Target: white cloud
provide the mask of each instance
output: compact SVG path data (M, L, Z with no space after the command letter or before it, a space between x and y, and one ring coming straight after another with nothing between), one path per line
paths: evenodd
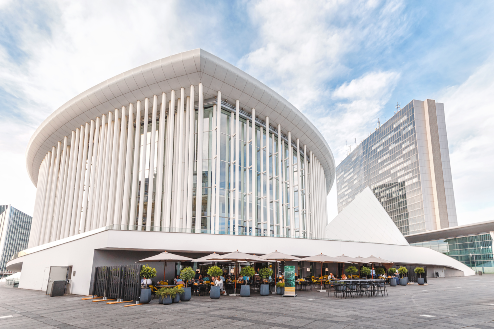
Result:
M461 85L448 88L440 93L437 99L445 104L445 110L452 172L457 212L459 225L488 220L494 220L494 171L492 167L494 160L494 82L492 78L494 74L494 57L491 57L481 66Z

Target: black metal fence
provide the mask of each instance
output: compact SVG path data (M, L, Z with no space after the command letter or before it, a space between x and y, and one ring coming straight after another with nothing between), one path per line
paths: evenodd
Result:
M140 279L140 273L142 265L124 265L122 266L103 266L95 268L93 284L93 294L98 296L105 297L112 299L131 301L137 301L140 297L141 290Z

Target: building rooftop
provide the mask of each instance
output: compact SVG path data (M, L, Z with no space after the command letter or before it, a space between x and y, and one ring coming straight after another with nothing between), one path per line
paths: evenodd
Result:
M488 233L494 230L494 220L488 221L477 223L459 226L432 231L421 233L414 234L405 236L405 237L409 243L414 243L426 241L430 241L442 239L452 238L464 236L476 235L484 233Z

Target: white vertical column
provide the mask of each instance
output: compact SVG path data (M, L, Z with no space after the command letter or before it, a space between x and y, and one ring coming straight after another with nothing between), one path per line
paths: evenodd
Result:
M115 206L114 202L115 198L115 193L117 176L118 168L118 159L119 137L120 126L119 121L119 109L115 109L115 113L113 129L113 134L111 164L110 179L109 190L109 194L107 202L106 226L111 226L113 223L113 214Z
M80 229L81 233L86 231L86 219L88 211L88 205L87 201L89 196L90 188L89 183L90 185L90 177L92 173L92 169L94 166L92 162L93 143L95 126L94 120L90 120L90 130L88 144L88 150L87 157L83 158L87 160L87 164L84 182L84 186L85 186L83 194L82 209ZM88 221L90 223L90 216Z
M151 129L150 152L150 159L148 179L148 187L147 208L147 212L146 231L151 231L151 222L153 206L152 207L153 202L154 184L154 172L156 135L156 124L157 108L157 104L158 100L155 94L153 98L152 120Z
M65 165L65 174L64 185L62 191L62 197L60 205L61 209L59 215L59 229L56 236L55 240L58 240L64 237L63 236L65 231L66 223L65 218L67 202L68 194L68 190L71 188L69 184L70 182L70 169L72 162L72 157L71 159L73 145L72 143L69 145L67 145L67 151ZM72 130L72 141L75 137L75 133Z
M215 222L215 233L218 234L219 232L219 219L220 211L219 207L220 193L220 181L221 173L220 168L221 158L220 154L221 136L220 130L221 126L221 93L222 92L218 91L217 98L217 114L216 121L217 119L216 125L217 129L216 130L216 174L215 178L216 192L216 199L215 203L216 203L215 207L216 211Z
M158 153L157 170L156 193L155 201L154 224L154 231L161 231L161 218L163 183L163 174L164 152L165 131L166 105L166 94L162 92L162 99L161 103L159 123L158 142Z
M57 189L56 196L55 208L54 213L54 224L52 228L51 238L50 241L58 240L58 233L60 230L61 223L60 219L61 215L60 213L62 206L62 202L64 193L64 188L66 184L66 162L68 157L67 150L68 139L65 135L63 142L62 154L62 158L60 166L60 171Z
M127 143L126 149L125 172L123 195L122 218L121 229L125 230L129 229L129 217L130 195L131 191L132 171L132 158L134 150L132 137L134 136L134 123L133 108L133 104L129 104L128 126Z
M249 122L250 121L246 120L245 141L246 139L246 152L245 150L246 156L245 170L246 172L246 181L245 179L246 185L245 193L246 199L246 204L245 227L245 235L249 235L250 223L250 206L249 202L251 193L249 192L250 190L250 181L251 183L250 174L250 158L249 145L251 142L249 138L249 131L251 131L251 129L249 129Z
M82 158L81 168L80 175L78 199L77 203L77 207L75 227L75 234L80 234L81 224L82 206L84 191L84 186L87 164L88 141L89 135L89 123L85 124L84 134Z
M184 132L185 128L184 121L184 103L185 101L184 88L181 88L181 92L180 96L179 107L177 110L177 142L178 149L176 153L177 157L176 162L178 174L177 176L175 193L173 196L175 197L174 218L174 222L173 226L174 232L178 232L181 227L182 213L183 175L183 156Z
M283 155L282 150L281 127L279 123L277 128L278 136L278 150L277 155L278 161L277 166L278 164L278 196L277 194L278 202L278 212L280 232L280 236L284 237L285 227L283 223L283 200L282 196L283 194L282 171Z
M303 202L303 214L305 226L306 234L306 238L309 238L310 225L309 221L308 210L308 194L309 192L307 186L308 188L308 182L307 177L308 171L307 150L306 146L305 144L303 148L304 156L304 160L303 181L303 189L304 193Z
M234 153L234 135L235 137L234 130L234 117L233 112L230 117L230 125L229 129L230 133L230 150L226 150L228 151L225 158L229 161L229 170L228 181L224 182L226 183L225 198L227 198L229 202L229 212L228 216L229 216L230 225L229 234L232 235L233 233L233 228L235 223L234 214L234 191L235 193L234 184L234 162L235 158ZM228 170L227 168L224 169Z
M299 228L299 236L303 238L303 232L305 229L303 225L303 221L302 200L302 186L301 182L302 178L302 166L300 148L300 142L298 138L296 139L297 151L297 179L298 201L298 206Z
M38 245L38 235L41 222L43 202L44 200L43 198L45 190L47 175L47 170L48 156L47 154L41 163L38 175L37 190L36 194L35 209L33 216L32 226L29 241L28 248L34 247Z
M91 169L90 180L89 184L88 197L86 225L85 231L89 231L96 228L94 219L93 214L93 207L94 203L95 195L97 191L97 183L96 183L98 168L99 158L102 156L99 149L100 145L99 141L100 137L100 133L102 130L100 127L100 119L98 116L96 119L95 126L94 143L92 152L93 154L91 162Z
M309 170L308 177L309 198L308 207L309 205L309 210L310 232L310 238L313 238L313 232L314 228L313 217L314 213L313 206L314 203L313 198L314 194L313 193L314 178L313 171L313 155L311 151L310 154L310 160L308 170Z
M294 188L293 183L294 185L293 172L293 150L291 138L291 132L288 132L288 147L289 167L288 171L289 185L289 198L290 220L290 237L294 237L295 224L294 221Z
M201 229L202 211L202 175L203 161L202 157L203 147L203 119L204 115L203 100L203 87L202 83L199 83L199 100L198 107L197 140L197 165L196 188L196 210L195 229L195 233L199 233Z
M61 142L57 142L57 147L56 156L54 164L52 177L52 181L50 189L50 195L49 204L48 215L45 228L44 233L43 243L47 243L51 241L51 231L54 219L53 218L53 214L54 210L56 193L57 189L57 184L60 180L58 178L62 146Z
M264 237L264 227L265 223L264 212L264 203L265 199L264 194L264 175L265 171L264 164L264 129L261 125L260 130L259 152L260 168L259 174L260 182L260 194L259 198L260 206L260 235Z
M173 89L171 92L171 99L169 107L169 111L167 120L168 124L167 129L167 135L165 153L165 164L164 187L162 222L166 232L168 231L171 225L171 202L172 174L172 170L174 147L174 130L175 126L174 122L175 120L174 116L175 108L175 92Z
M212 129L212 140L211 145L212 149L211 154L212 154L211 169L211 208L210 229L210 233L215 234L216 202L216 193L217 195L216 186L216 174L217 142L216 144L217 134L216 132L217 128L217 105L213 105L212 122L213 120Z
M146 97L144 106L143 129L142 141L143 147L141 154L141 159L140 188L138 220L138 230L142 230L143 220L144 203L145 195L145 172L148 167L148 163L146 162L147 148L147 141L148 141L147 137L149 118L149 99Z
M120 135L118 161L118 168L116 178L117 184L116 186L114 211L113 222L114 227L119 229L122 221L122 205L124 183L125 159L126 146L127 132L127 118L125 114L126 108L123 106L121 110L121 118Z
M70 179L68 183L67 194L64 210L64 215L63 220L64 224L64 229L62 237L63 238L70 236L70 232L72 213L73 203L75 188L76 175L78 160L78 145L80 137L80 130L78 127L75 132L76 133L72 132L71 145L71 157L70 155L71 167L69 168L70 174Z
M43 244L42 238L42 234L43 226L45 225L44 221L46 217L45 213L47 212L48 204L50 180L51 176L51 165L54 160L54 156L53 152L48 152L46 158L46 162L44 186L43 192L42 205L39 214L39 224L38 229L36 233L36 237L37 245Z
M187 194L188 195L187 202L187 216L186 220L187 226L187 232L190 233L192 226L192 219L193 197L193 183L194 161L194 153L195 119L195 92L194 87L195 86L191 85L190 90L190 97L189 120L189 139L188 150L188 171Z
M135 227L136 211L137 201L138 187L139 171L139 167L140 141L140 128L141 106L141 102L137 100L136 111L136 123L134 145L134 156L133 161L132 180L132 184L130 200L129 223L129 229L134 231Z
M270 236L271 219L270 218L270 186L271 184L270 179L270 175L269 166L271 159L270 160L269 150L270 140L269 117L266 117L266 147L265 145L266 151L266 214L267 236Z
M102 178L102 184L100 207L100 215L99 220L100 222L99 227L103 227L107 226L106 221L106 217L107 213L109 192L110 180L111 166L112 156L111 158L112 152L113 130L115 122L113 120L113 113L109 111L108 116L108 124L105 145L105 155L104 170L104 174Z
M187 227L186 219L187 205L187 197L188 175L188 153L189 133L190 123L189 119L190 111L190 97L186 97L184 116L184 120L183 141L183 163L182 167L184 168L183 174L182 197L181 217L180 228L185 230Z
M256 124L255 109L252 109L251 114L252 128L251 126L252 136L252 150L251 148L252 154L252 190L251 194L252 206L252 231L251 235L257 235L256 213L257 205L257 198L256 194L257 188L257 165L256 156L257 152L256 139Z
M46 185L44 200L44 204L42 218L41 223L38 240L40 245L44 244L44 231L47 224L48 212L49 208L52 182L54 164L56 155L56 150L53 146L52 149L49 153L49 158L48 175Z
M241 210L240 203L240 180L239 176L241 168L240 165L240 122L239 118L240 118L239 114L240 109L239 100L236 100L235 128L235 168L236 166L235 175L235 207L234 205L235 211L235 235L239 235L239 227Z
M100 227L100 207L103 185L105 157L106 157L105 146L105 142L107 137L109 125L106 122L106 115L102 115L101 124L101 130L98 151L97 171L96 174L95 189L93 203L93 209L91 214L93 223L92 226L95 229Z

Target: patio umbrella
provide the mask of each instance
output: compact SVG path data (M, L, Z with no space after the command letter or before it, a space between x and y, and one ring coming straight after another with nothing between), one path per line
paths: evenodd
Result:
M355 258L347 256L343 254L340 256L335 257L337 258L339 263L358 263L359 261ZM344 270L344 267L343 268Z
M300 258L282 253L281 253L276 250L275 251L275 252L261 256L260 258L267 260L275 261L276 267L278 262L279 261L298 261L301 259ZM276 275L275 276L275 285L277 280Z
M364 259L365 263L373 264L372 265L373 270L374 268L374 264L379 264L388 263L392 263L388 261L372 255ZM372 278L374 278L374 274L372 274Z
M321 253L322 254L301 259L302 261L317 262L321 263L321 288L320 292L325 292L325 290L323 290L322 271L322 264L325 263L334 263L347 262L345 261L339 260L338 257L333 257L325 255Z
M255 255L245 254L247 253L242 253L237 250L237 251L227 254L223 255L219 255L217 259L210 259L213 260L220 260L234 261L235 263L235 267L237 267L239 261L248 262L262 262L266 260ZM237 271L235 271L235 289L234 294L229 295L232 296L236 296L235 291L236 293Z
M166 280L165 275L166 269L166 265L167 261L171 261L175 262L180 261L192 261L192 259L190 258L178 255L177 255L166 251L154 256L139 260L139 262L164 262L164 280Z

